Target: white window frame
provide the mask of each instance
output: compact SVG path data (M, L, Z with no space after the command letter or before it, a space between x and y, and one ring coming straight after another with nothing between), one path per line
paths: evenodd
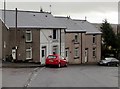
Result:
M32 42L32 32L30 31L26 31L26 42ZM30 40L27 40L27 34L30 34Z
M32 59L32 48L30 47L31 48L27 48L26 51L26 59L29 60L27 59ZM27 58L27 52L31 52L30 58Z
M96 48L93 48L93 57L96 57Z
M79 57L79 50L80 49L76 48L74 50L74 57Z

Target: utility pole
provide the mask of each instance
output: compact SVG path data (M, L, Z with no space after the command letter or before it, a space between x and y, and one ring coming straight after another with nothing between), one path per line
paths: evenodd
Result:
M51 4L50 7L50 13L52 13L51 10Z
M4 0L4 24L6 21L5 22L6 13L6 1Z

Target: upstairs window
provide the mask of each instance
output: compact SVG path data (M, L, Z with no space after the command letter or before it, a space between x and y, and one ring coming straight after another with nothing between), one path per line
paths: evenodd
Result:
M75 48L74 51L74 57L79 57L79 52L78 48Z
M96 48L93 48L93 57L96 57Z
M75 34L75 42L78 42L78 34Z
M93 35L93 42L95 45L96 41L96 37L97 36Z
M26 42L32 42L32 32L30 31L26 31Z
M57 30L55 29L53 29L53 39L57 39Z

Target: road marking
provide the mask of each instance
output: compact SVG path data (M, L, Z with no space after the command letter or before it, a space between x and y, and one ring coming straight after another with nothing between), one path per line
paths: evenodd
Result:
M44 67L40 69L40 67L38 67L33 70L30 75L26 83L25 83L24 87L28 87L32 81L37 76L38 69L39 71L41 71L46 68ZM40 70L39 70L40 69Z

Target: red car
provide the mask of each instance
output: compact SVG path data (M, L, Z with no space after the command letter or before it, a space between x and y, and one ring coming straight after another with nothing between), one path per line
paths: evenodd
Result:
M67 67L67 60L61 56L60 56L56 54L51 54L53 55L50 55L47 57L45 62L46 66L48 66L52 65L56 66L60 68L60 67L65 66Z

